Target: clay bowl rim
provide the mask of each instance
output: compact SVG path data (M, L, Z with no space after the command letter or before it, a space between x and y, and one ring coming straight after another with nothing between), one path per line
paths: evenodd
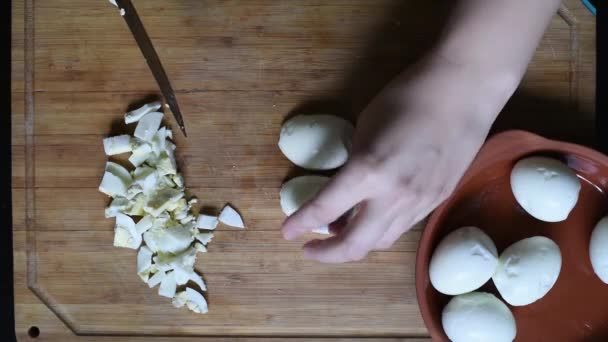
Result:
M530 132L518 130L511 130L494 135L487 140L467 170L451 196L438 207L430 216L421 235L416 255L415 272L416 297L421 315L432 339L439 341L446 339L440 320L432 316L425 291L425 287L429 282L428 265L432 253L431 249L435 242L432 238L432 233L440 227L453 206L458 193L463 190L469 181L484 171L493 164L500 160L509 159L517 160L526 155L551 152L566 155L575 155L583 157L608 167L608 156L585 146L545 138ZM436 239L442 238L438 235Z

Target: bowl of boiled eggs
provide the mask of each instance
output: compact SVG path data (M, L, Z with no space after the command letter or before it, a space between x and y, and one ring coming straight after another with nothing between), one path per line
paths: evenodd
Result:
M459 342L548 341L608 341L608 157L586 147L547 139L522 131L510 131L496 135L488 140L452 195L432 214L421 237L416 264L416 280L417 296L422 316L434 340Z

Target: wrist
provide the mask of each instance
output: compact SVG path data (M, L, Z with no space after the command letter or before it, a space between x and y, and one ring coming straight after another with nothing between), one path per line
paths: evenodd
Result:
M522 76L522 72L516 68L503 68L484 63L477 63L473 61L456 61L445 56L439 52L435 52L428 57L423 64L419 65L414 72L415 76L408 77L407 84L414 90L405 93L411 93L410 100L416 101L420 100L426 101L426 105L439 115L451 114L461 116L467 116L480 121L486 121L491 124L517 88Z

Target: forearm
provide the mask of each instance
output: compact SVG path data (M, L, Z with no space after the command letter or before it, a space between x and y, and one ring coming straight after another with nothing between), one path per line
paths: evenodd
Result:
M521 78L550 20L559 8L560 0L461 0L446 28L446 33L439 46L437 53L449 62L476 69L481 72L493 72L514 73Z
M559 7L560 0L461 0L446 28L445 32L436 49L429 54L427 59L398 78L394 84L396 88L400 88L403 101L416 110L440 116L444 122L449 117L458 119L464 115L472 116L489 127L517 87L538 44L549 22Z

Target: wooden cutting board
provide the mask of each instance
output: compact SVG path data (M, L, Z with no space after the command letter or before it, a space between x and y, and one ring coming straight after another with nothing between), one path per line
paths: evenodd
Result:
M373 253L363 262L339 265L324 265L302 259L300 249L304 239L294 242L282 241L278 228L283 218L278 201L278 190L285 177L302 172L293 168L275 146L282 119L294 111L320 111L354 118L364 105L389 79L433 45L451 2L440 0L424 6L420 1L385 0L277 1L150 0L134 1L176 90L190 136L186 140L176 131L177 155L189 189L204 205L217 208L230 201L243 213L248 229L241 231L220 228L207 253L199 257L196 268L203 273L209 288L210 314L202 316L176 309L141 282L135 273L136 252L112 247L113 220L104 219L103 210L108 201L97 189L105 162L101 138L125 130L121 117L129 105L159 91L118 10L102 0L13 0L13 98L12 102L14 279L16 324L18 339L53 341L116 341L120 340L167 341L180 336L194 337L183 341L265 341L303 337L302 341L362 339L421 342L428 336L417 307L414 284L414 262L420 227L406 234L391 250ZM592 142L595 61L594 19L578 1L570 0L555 17L516 96L497 124L497 129L517 127L581 142Z

